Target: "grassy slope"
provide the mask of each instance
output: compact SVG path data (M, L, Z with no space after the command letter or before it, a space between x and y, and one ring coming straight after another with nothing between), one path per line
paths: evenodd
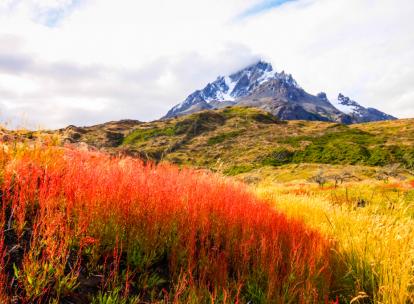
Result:
M414 263L414 180L410 179L403 180L391 179L387 182L371 179L367 176L361 181L348 181L335 188L331 182L323 187L304 182L302 177L314 170L314 166L304 165L293 174L287 167L280 171L277 179L272 175L264 175L255 187L259 195L274 202L276 208L283 211L292 218L301 219L311 226L330 236L338 242L338 255L347 268L346 274L343 278L343 283L340 288L340 303L413 303L414 299L413 285L414 277L412 270ZM357 175L363 179L364 167L353 167ZM334 170L339 167L334 166L329 169Z
M410 303L414 300L412 288L414 280L411 268L414 264L413 213L414 192L412 178L407 172L400 172L396 179L378 181L376 177L382 169L378 167L401 162L408 170L413 170L414 150L414 120L410 119L343 126L334 123L299 121L277 122L258 110L234 108L207 112L171 120L142 124L123 141L122 147L132 151L145 151L146 155L186 165L209 168L232 175L239 175L240 179L253 183L260 196L275 202L276 207L295 219L299 218L338 241L338 255L347 269L347 274L338 285L339 301L343 303ZM335 188L331 178L322 189L308 180L322 171L324 176L334 176L348 172L352 178ZM186 131L179 127L189 125Z
M407 168L414 168L414 120L410 119L394 121L379 122L346 126L333 123L304 121L294 121L280 122L269 114L257 109L233 107L215 111L207 111L169 120L144 123L133 123L119 127L119 131L114 131L115 122L111 124L112 130L105 125L81 129L74 141L83 141L98 147L103 147L112 151L121 151L147 158L167 161L182 165L188 165L221 171L230 176L266 166L278 166L290 163L316 163L354 165L382 166L394 163L401 163ZM61 135L73 139L67 130L60 130Z
M136 159L111 157L103 153L56 147L0 144L0 192L2 196L0 212L0 303L82 303L115 304L164 303L321 303L336 295L335 285L338 270L333 253L335 244L317 232L307 228L301 221L289 219L261 200L241 184L214 174L176 167L168 164L153 166Z

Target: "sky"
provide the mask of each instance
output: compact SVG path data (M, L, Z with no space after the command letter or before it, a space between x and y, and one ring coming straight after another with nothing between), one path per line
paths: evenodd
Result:
M220 75L227 75L261 59L271 62L276 71L291 73L298 83L310 93L326 92L329 99L334 99L340 92L363 105L376 108L400 118L414 117L414 0L160 0L0 0L0 121L9 126L22 126L30 128L59 128L72 124L82 126L122 119L135 119L146 121L157 119L195 90L200 89Z

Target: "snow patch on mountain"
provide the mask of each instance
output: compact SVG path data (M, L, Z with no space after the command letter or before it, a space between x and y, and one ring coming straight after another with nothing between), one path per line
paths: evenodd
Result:
M221 97L220 95L219 101L234 101L235 99L231 94L233 91L237 83L236 81L232 81L230 77L228 76L224 77L224 79L227 89L225 92L221 92Z
M344 105L339 102L337 101L339 100L335 100L330 102L334 105L334 107L346 114L351 114L355 112L356 108L352 106Z
M330 102L337 108L337 109L349 115L355 115L362 116L362 111L367 110L355 101L351 100L350 98L345 96L340 93L336 99Z

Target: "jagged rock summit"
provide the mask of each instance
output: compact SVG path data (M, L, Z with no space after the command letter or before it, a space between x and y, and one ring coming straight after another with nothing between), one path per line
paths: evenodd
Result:
M374 121L391 120L395 120L396 118L392 116L382 112L374 108L365 108L355 101L350 99L350 98L343 95L344 94L339 93L337 99L332 101L333 105L344 113L350 116L354 122L360 123Z
M219 76L214 82L210 83L202 90L198 90L191 94L182 102L171 109L163 118L170 118L209 109L217 109L234 105L255 107L263 109L284 120L309 120L332 121L349 124L353 123L384 120L391 120L397 118L372 108L366 108L339 93L338 100L330 102L324 92L320 93L315 96L308 93L298 85L291 75L284 72L276 72L270 63L260 61L228 76Z

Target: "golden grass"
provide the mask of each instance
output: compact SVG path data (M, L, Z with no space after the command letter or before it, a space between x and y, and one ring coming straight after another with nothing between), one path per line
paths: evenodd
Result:
M332 187L321 189L309 184L277 184L266 182L259 184L256 189L257 193L262 197L272 200L277 208L282 210L291 217L303 219L309 224L338 241L338 249L337 256L346 268L346 275L340 278L339 286L345 290L338 290L338 294L348 294L352 296L340 298L341 303L414 303L414 191L411 183L386 184L370 180L358 183L349 183L339 188L331 189Z

